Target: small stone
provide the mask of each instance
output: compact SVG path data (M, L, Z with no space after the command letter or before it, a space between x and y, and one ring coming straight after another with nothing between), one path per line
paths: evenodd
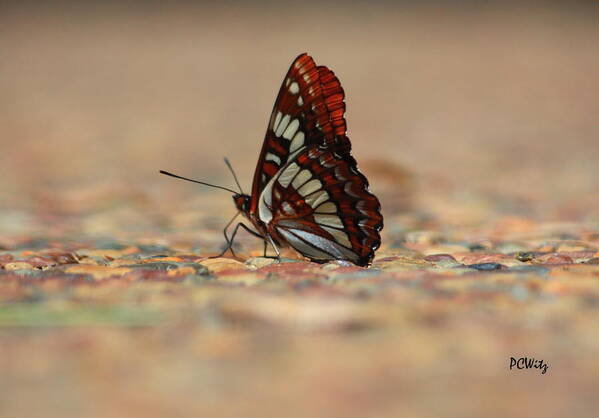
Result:
M74 253L60 253L58 254L52 255L52 259L58 264L60 265L67 264L77 264L78 260Z
M57 263L52 259L48 257L36 256L32 257L28 257L27 262L30 264L35 268L42 269L46 269L55 266Z
M66 273L77 274L82 274L89 275L97 280L102 280L113 277L119 277L131 272L132 271L130 268L120 267L115 267L92 265L79 264L68 267L64 270Z
M468 254L461 256L457 257L459 261L467 265L481 264L492 263L502 263L508 260L513 260L513 258L509 256L502 254L494 254L476 253L474 254Z
M431 262L439 262L443 261L445 262L450 261L457 262L457 261L452 255L448 254L433 254L424 257L424 260Z
M563 253L561 254L566 255L570 257L576 263L584 263L591 259L595 257L595 252L593 251L576 251L572 252Z
M528 252L519 252L515 254L515 258L520 261L523 262L527 262L533 260L534 256L532 253Z
M172 277L197 274L202 275L209 275L208 268L198 263L168 262L150 262L147 263L122 265L118 267L129 267L138 270L161 271L167 273L167 276Z
M257 269L260 268L279 262L280 261L275 258L261 257L251 257L246 260L245 264L249 266Z
M387 257L380 260L376 260L373 266L379 269L386 271L398 271L415 270L423 268L430 267L431 263L423 259L414 257L404 256L396 256L394 257Z
M341 268L352 268L352 269L357 266L356 265L348 261L344 260L333 260L322 265L322 269L326 271L333 271L337 270ZM359 270L363 269L360 267L358 267Z
M259 269L261 273L267 273L288 274L294 276L298 274L315 274L320 271L320 264L315 263L307 261L299 260L294 260L294 262L289 262L273 263L264 267Z
M4 267L5 270L13 271L16 270L30 270L34 269L34 266L26 262L22 262L18 261L17 262L13 262L5 264Z
M79 258L92 257L92 258L96 257L100 257L109 260L116 259L124 255L122 250L106 249L97 249L93 250L87 249L81 249L76 252L75 256Z
M471 264L466 266L466 267L474 269L481 271L490 271L506 269L507 267L501 264L492 262L488 262L486 263Z
M208 268L211 272L218 273L222 271L233 270L248 270L248 266L245 265L245 263L229 258L220 257L218 258L208 258L200 261L200 264Z
M555 253L546 254L540 255L535 258L535 261L542 264L573 264L572 258L566 255Z

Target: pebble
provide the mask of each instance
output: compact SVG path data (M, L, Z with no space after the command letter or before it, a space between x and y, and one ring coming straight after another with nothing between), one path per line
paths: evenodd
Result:
M4 265L4 269L9 271L22 270L30 270L35 269L33 265L29 263L20 261L16 261L18 262L11 262Z
M63 270L67 273L76 274L81 274L88 275L97 280L102 280L114 277L119 277L131 272L131 268L120 267L102 266L88 265L80 264L78 265L70 266Z
M176 262L148 262L148 263L124 265L120 267L128 267L137 270L145 270L166 272L169 277L192 274L199 275L209 275L209 269L205 266L198 263Z
M466 267L474 269L481 271L490 271L506 269L507 267L504 265L498 263L488 262L484 262L486 263L482 263L466 265Z
M218 273L224 271L230 270L245 271L249 270L248 266L244 263L230 258L219 257L221 258L207 258L200 261L200 264L208 268L211 272Z
M518 252L515 254L515 258L519 261L524 262L532 261L534 257L534 254L529 252Z
M542 254L535 257L535 262L543 264L573 264L572 258L566 255L555 253L550 253L548 254Z
M6 253L4 254L0 254L0 264L12 261L14 259L13 255Z
M278 263L281 261L275 258L261 257L251 257L251 258L246 259L245 264L256 269L264 267L270 265L274 263Z
M35 257L31 257L27 258L27 263L31 264L34 268L45 269L52 267L58 264L58 263L53 260L52 258L39 256L33 256Z
M125 254L122 250L108 249L94 249L96 250L88 249L81 249L75 253L78 258L94 257L95 258L99 257L104 259L111 260L116 259L121 257Z
M363 267L359 267L352 263L348 261L342 260L336 260L328 262L322 265L322 270L335 271L341 269L348 269L346 268L361 270L362 268Z
M506 262L514 258L504 254L489 254L477 253L475 254L468 254L458 257L458 260L463 263L468 265L473 264L498 263Z
M431 254L433 255L428 255L424 257L424 260L431 262L445 262L450 261L457 262L457 261L452 255L448 254Z

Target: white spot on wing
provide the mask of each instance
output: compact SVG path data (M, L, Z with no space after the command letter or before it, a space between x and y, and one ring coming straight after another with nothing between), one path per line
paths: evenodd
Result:
M267 153L265 157L265 160L274 162L278 165L280 165L281 161L280 157L275 154L271 153Z
M283 203L282 201L281 207L284 214L288 216L292 216L296 215L296 213L294 209L289 202L285 201Z
M282 115L280 111L278 111L275 118L272 128L275 131L278 126L278 125L280 122Z
M321 214L316 213L314 216L315 221L319 224L336 228L340 228L342 229L344 228L343 224L341 220L337 215L325 214Z
M303 106L304 102L302 97L300 95L297 100L298 107L299 105L300 107Z
M295 235L285 229L281 228L277 228L277 230L289 244L303 255L311 258L318 259L327 260L333 258L328 254L310 246ZM292 230L297 233L299 230Z
M305 137L304 133L302 131L298 131L294 137L290 145L290 152L293 152L299 148L303 146Z
M272 213L268 207L271 203L273 179L271 179L262 192L260 196L258 208L259 216L260 220L267 224L272 220Z
M291 140L297 131L299 127L299 119L295 119L289 123L286 129L283 133L282 135L285 139Z
M320 226L326 231L330 233L338 243L345 246L349 248L353 248L347 234L343 231L342 231L322 225Z
M294 82L290 84L288 89L291 94L295 94L299 93L299 86L297 82Z
M280 170L279 170L277 174L271 178L264 188L260 195L258 207L258 216L265 224L269 224L272 220L273 216L269 206L271 206L272 202L273 187L276 181L280 181L282 186L284 183L286 187L300 169L295 163L291 162L296 158L298 154L304 150L304 148L300 148L288 156L288 164Z
M275 135L278 137L282 136L281 135L287 127L289 123L290 119L290 117L289 115L285 115L281 120L277 127L275 131Z
M291 80L290 78L287 78L285 83L286 87L287 85L288 87Z
M304 255L316 259L344 259L356 262L359 256L356 253L340 244L339 242L330 240L310 232L294 228L287 230L278 227L277 229L289 244ZM309 246L306 242L310 242Z
M306 183L297 190L300 195L302 196L306 196L318 190L322 187L322 183L317 179L313 179Z
M294 163L290 163L286 168L284 168L279 176L278 181L283 188L287 188L289 184L293 178L298 172L300 169L298 165Z
M296 190L309 180L312 176L311 172L308 170L304 169L296 176L292 183L292 185Z
M317 207L321 204L329 199L329 194L325 190L321 190L321 191L316 192L306 197L306 203L312 207L313 208Z
M326 213L333 214L337 212L337 208L336 204L330 201L327 202L322 204L316 208L315 212L318 213Z

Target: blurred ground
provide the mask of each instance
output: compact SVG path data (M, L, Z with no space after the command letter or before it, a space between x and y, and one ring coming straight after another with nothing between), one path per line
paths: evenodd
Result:
M0 5L0 284L0 416L11 416L132 416L347 416L366 417L427 416L593 416L596 406L599 287L599 101L598 8L591 2L486 5L462 1L459 9L442 2L417 7L409 3L226 3L219 5L132 2L31 4ZM240 259L205 260L222 246L221 228L235 211L228 195L157 175L159 168L228 186L233 183L221 159L229 155L248 190L274 96L291 60L303 50L337 73L346 91L348 126L356 157L382 203L385 222L382 246L371 270L300 262L266 266L259 241L243 235L239 241ZM508 370L510 357L531 356L549 363L548 372Z

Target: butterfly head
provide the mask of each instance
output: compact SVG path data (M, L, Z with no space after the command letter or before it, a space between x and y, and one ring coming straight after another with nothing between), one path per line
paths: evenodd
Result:
M249 213L250 207L250 196L245 194L234 194L233 197L234 202L238 210L245 213Z

